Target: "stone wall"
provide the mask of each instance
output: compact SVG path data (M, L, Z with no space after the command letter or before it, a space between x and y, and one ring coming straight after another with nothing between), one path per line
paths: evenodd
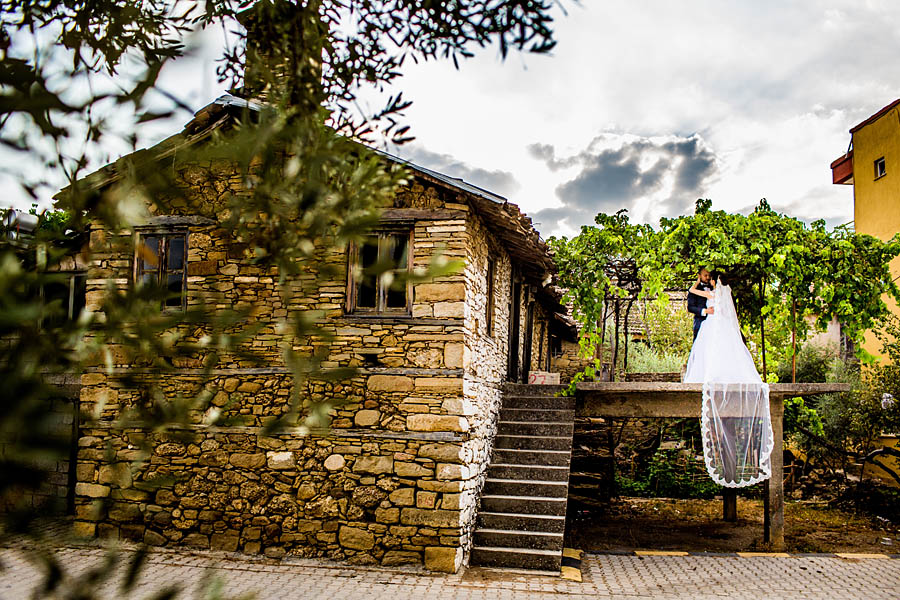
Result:
M263 438L258 428L214 428L199 426L166 434L150 434L138 428L118 430L105 426L85 428L80 442L77 491L76 524L78 534L117 537L158 545L175 544L280 557L288 553L308 557L327 557L362 564L392 565L423 562L435 570L455 570L461 558L461 506L464 488L459 475L469 457L459 434L401 434L376 437L340 432L322 438L291 431ZM106 460L109 452L115 457L113 463Z
M413 233L413 267L425 268L437 249L447 258L466 260L466 270L413 286L410 316L379 317L345 314L348 254L339 247L321 258L337 272L329 278L308 268L290 284L293 294L282 296L276 285L278 271L253 264L225 226L223 197L240 185L230 171L212 166L180 166L184 195L166 202L165 214L188 231L187 305L214 314L235 307L249 310L247 324L259 328L244 345L262 359L260 363L226 353L207 377L201 369L205 355L197 354L173 360L175 370L164 377L152 365L135 361L124 347L112 346L108 365L89 367L81 379L83 410L100 418L83 432L78 466L77 521L82 532L144 539L154 544L186 543L277 554L284 552L383 563L423 561L431 569L456 570L467 547L499 409L498 385L505 375L508 337L510 260L460 195L417 181L397 196L395 207L428 210L429 218L407 222ZM289 410L294 382L281 353L285 341L302 357L326 352L323 367L356 367L356 375L336 382L311 380L299 392L300 400L333 402L331 435L312 439L296 432L262 440L254 429ZM230 427L204 430L204 413L198 409L191 417L197 428L184 443L143 435L138 429L119 434L111 424L130 409L150 405L146 389L152 382L170 399L208 394ZM105 294L128 289L133 279L134 231L108 232L94 227L90 235L93 260L87 282L87 309L100 312ZM289 312L315 310L320 324L332 337L289 338L283 326ZM489 251L497 260L494 336L484 333L484 271ZM143 439L150 449L150 465L119 489L112 483L126 461L133 460ZM210 330L201 323L177 331L183 341L200 342ZM116 464L106 463L101 450L108 441L117 448ZM169 489L152 490L169 473L180 477ZM99 499L105 506L100 514L91 512Z
M638 382L659 383L663 382L676 383L680 383L682 376L681 372L664 372L660 373L625 373L625 382Z
M542 371L547 370L547 359L549 339L549 327L550 315L549 311L538 302L534 302L534 318L531 343L532 347L531 354L531 361L529 369L533 371Z
M465 549L470 549L478 501L490 460L502 397L500 386L506 377L508 352L511 281L511 261L509 256L495 241L477 215L472 215L467 225L466 266L464 274L466 279L465 346L463 395L463 409L470 424L471 439L465 445L471 459L467 465L470 477L464 491L461 517L466 528ZM487 329L487 263L490 256L494 261L494 299L492 332Z
M574 375L583 371L590 361L581 357L579 344L576 342L570 342L562 339L560 351L551 357L551 371L560 373L560 381L563 385L569 383Z
M41 422L29 422L34 434L39 434L42 440L49 440L53 443L54 449L44 455L33 453L25 464L38 474L39 481L36 487L24 487L14 486L5 490L4 494L0 495L0 510L5 512L21 509L38 509L41 514L65 514L67 510L67 501L70 490L70 469L74 468L70 462L69 449L73 442L73 420L75 416L74 400L71 398L51 397L46 400ZM9 460L22 465L23 459L20 453L21 448L15 439L0 438L0 460ZM33 440L28 446L33 449Z

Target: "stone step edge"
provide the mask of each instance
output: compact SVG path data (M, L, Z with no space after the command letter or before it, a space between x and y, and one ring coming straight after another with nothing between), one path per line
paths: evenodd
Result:
M562 425L569 426L573 425L573 421L542 421L539 420L535 421L499 421L497 425Z
M540 469L563 470L568 470L570 467L559 465L548 465L534 464L530 465L524 464L502 463L490 463L489 467L510 467L530 469ZM560 452L567 452L565 451L557 451Z
M505 484L512 484L549 485L564 486L568 487L568 482L556 481L539 480L515 479L495 478L487 477L484 482L491 482Z
M565 533L557 532L523 531L524 530L512 530L488 528L476 528L476 533L505 534L528 536L547 536L563 538Z
M548 439L571 440L573 436L560 436L538 435L509 434L502 433L498 433L496 437L524 438L533 439Z
M561 556L563 550L551 550L529 549L504 547L478 546L472 545L472 551L481 550L488 552L501 552L513 554L539 555L550 556Z
M478 515L484 515L502 517L524 518L533 519L565 520L565 515L539 515L523 513L513 513L490 511L479 511Z
M525 399L530 400L549 400L556 401L560 403L574 403L576 398L567 396L527 395L504 394L502 399L503 401L512 400L521 400Z
M567 450L541 449L528 449L506 448L495 448L495 452L497 450L504 452L524 452L537 453L560 454L570 454L571 451ZM505 437L549 437L547 436L515 436L514 435Z
M528 501L532 500L537 501L544 501L561 502L565 503L568 499L565 497L552 497L530 496L509 495L483 494L482 499L490 498L505 499L515 499L523 501ZM511 514L509 513L500 513L503 514Z
M517 390L505 390L503 393L504 398L534 398L555 399L559 399L561 398L574 400L576 396L558 395L554 393L535 394L521 393Z
M575 412L575 408L557 408L535 407L516 407L500 406L501 410L516 411L544 412Z

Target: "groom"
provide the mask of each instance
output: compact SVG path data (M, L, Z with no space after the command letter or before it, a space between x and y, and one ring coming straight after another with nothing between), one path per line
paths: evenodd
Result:
M706 308L707 298L688 292L687 307L688 312L694 314L693 331L693 338L695 341L700 328L703 322L709 314L714 314L714 307ZM698 276L697 289L707 291L712 289L710 272L705 268L701 267L698 272Z

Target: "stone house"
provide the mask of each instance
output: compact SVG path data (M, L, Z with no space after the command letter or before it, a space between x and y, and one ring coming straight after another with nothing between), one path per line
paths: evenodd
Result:
M81 378L81 410L99 417L80 431L75 492L76 527L79 533L139 540L154 545L180 545L281 556L288 553L383 565L423 562L431 570L454 571L467 559L498 421L504 382L525 382L530 370L553 370L552 354L563 355L576 335L557 291L547 285L554 271L552 256L527 217L505 199L459 180L406 162L415 177L384 210L371 245L328 256L338 275L317 279L318 294L285 301L276 291L277 274L249 262L222 220L221 190L239 191L242 181L225 167L182 160L178 153L185 143L200 143L210 128L226 126L247 103L226 95L197 113L184 132L132 158L148 169L165 158L188 202L153 214L145 226L126 231L90 230L92 260L86 282L86 307L97 311L109 289L123 289L144 278L159 278L176 291L173 308L249 306L258 327L250 346L267 357L265 368L233 359L206 375L198 362L180 361L162 384L168 397L192 397L205 387L214 393L213 403L228 417L240 417L240 425L209 427L200 421L177 434L157 434L136 426L124 430L113 424L124 411L145 401L141 383L160 376L151 366L134 364L124 349L112 348L110 365L88 368ZM316 399L345 399L334 408L330 431L318 434L295 430L264 436L260 429L267 419L287 410L294 380L278 349L278 320L294 309L318 309L325 315L323 326L334 335L324 367L356 367L355 375L342 381L310 381L302 392ZM466 265L460 272L408 286L406 291L381 290L375 282L355 279L350 264L370 261L384 243L396 250L398 270L427 265L435 248ZM117 181L116 168L110 165L92 178L98 192ZM141 455L142 442L153 449L147 461L134 473L128 466ZM160 258L152 264L141 258L147 247Z

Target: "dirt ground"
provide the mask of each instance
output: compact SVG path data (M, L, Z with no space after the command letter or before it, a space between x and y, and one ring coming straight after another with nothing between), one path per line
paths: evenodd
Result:
M722 521L722 500L621 498L609 504L583 503L570 496L566 546L593 552L617 552L637 550L675 550L701 552L765 551L769 549L763 542L763 500L738 498L738 522L729 523ZM787 551L797 553L826 553L843 552L900 554L900 528L886 521L829 508L823 503L788 502L785 507L785 534Z

